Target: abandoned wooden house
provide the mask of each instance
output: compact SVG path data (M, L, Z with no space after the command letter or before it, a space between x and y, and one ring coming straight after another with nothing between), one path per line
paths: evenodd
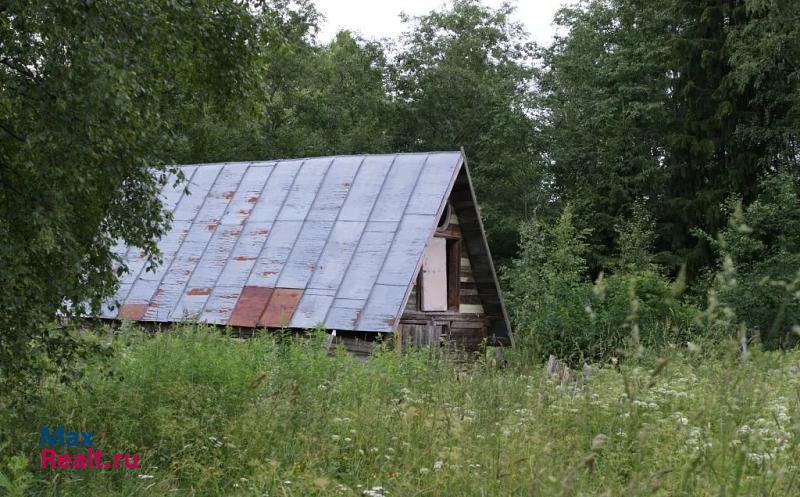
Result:
M194 165L181 167L188 184L174 185L172 180L161 193L164 208L173 214L172 228L158 243L164 262L149 272L145 255L137 248L115 247L127 266L115 298L104 306L101 318L161 323L172 323L187 320L243 328L309 328L320 325L329 331L336 330L339 340L367 340L386 333L399 333L404 342L418 345L451 341L470 351L484 343L510 345L511 332L464 156L460 151L382 155L343 156L273 161Z

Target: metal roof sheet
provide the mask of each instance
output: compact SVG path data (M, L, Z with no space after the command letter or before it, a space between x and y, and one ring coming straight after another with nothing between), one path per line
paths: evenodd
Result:
M390 332L401 314L404 297L464 158L459 151L401 154L323 157L294 160L181 166L189 185L168 185L161 193L163 208L173 214L172 229L158 241L164 263L153 271L145 271L146 260L139 248L114 247L128 266L114 299L103 307L102 318L165 322L189 319L220 325L306 328L320 324L329 329Z

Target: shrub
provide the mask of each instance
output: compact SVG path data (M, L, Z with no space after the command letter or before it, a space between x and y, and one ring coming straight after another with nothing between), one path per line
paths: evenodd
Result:
M606 279L602 274L594 284L590 280L586 264L588 245L584 242L590 230L580 230L574 227L571 207L567 206L555 225L549 226L535 220L523 226L519 258L503 271L519 344L528 350L537 359L543 359L552 354L573 363L589 360L599 360L619 353L630 346L657 346L669 342L683 341L690 336L692 319L697 310L676 298L669 282L652 262L649 250L652 239L652 222L637 205L631 219L619 226L619 254L614 265L615 273Z
M660 273L654 270L643 270L629 273L616 273L605 279L599 279L595 284L591 306L593 321L594 342L599 341L601 355L613 352L617 353L630 345L637 347L645 346L658 348L665 345L682 343L691 339L694 331L692 322L697 312L696 308L683 302L675 293L674 286Z
M503 277L509 290L509 301L517 331L518 342L540 359L551 353L564 357L581 346L574 341L582 336L591 323L589 315L585 310L591 290L587 282L588 275L585 260L588 249L585 239L590 232L576 229L572 219L572 207L568 204L554 226L549 226L537 220L530 221L521 227L520 256L512 262L511 266L503 269Z
M764 178L760 184L761 192L758 198L744 209L738 196L730 199L722 206L729 216L728 226L715 240L705 234L717 251L719 259L714 288L721 305L727 306L735 315L736 321L740 321L769 348L788 346L799 342L791 327L800 322L800 198L795 178L791 174L782 173ZM731 276L725 285L720 283L726 260L729 260Z

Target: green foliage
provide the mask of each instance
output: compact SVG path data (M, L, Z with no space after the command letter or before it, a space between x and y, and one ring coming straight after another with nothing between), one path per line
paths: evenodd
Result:
M589 249L585 240L590 233L575 227L572 207L568 205L555 225L530 224L524 227L520 255L504 273L519 342L531 351L536 359L544 359L550 354L574 363L605 358L644 346L659 347L669 343L682 343L692 336L691 322L697 311L678 299L672 286L651 261L648 251L652 239L651 220L636 208L632 217L618 227L620 249L619 260L624 262L619 271L606 278L602 273L594 284L589 280L586 259Z
M592 326L583 341L586 349L592 352L588 357L600 357L627 350L638 353L642 347L659 348L669 345L683 344L690 340L699 338L692 322L698 312L695 308L683 302L675 294L673 285L660 273L652 269L645 269L634 272L614 274L595 283L591 306Z
M68 0L5 1L0 8L0 239L0 392L38 374L29 369L35 351L46 353L41 363L56 364L73 353L69 337L51 326L57 314L67 317L84 312L83 301L96 307L116 286L116 261L110 250L119 239L157 257L155 241L168 225L156 193L168 180L168 166L180 127L175 109L190 99L216 105L236 98L249 87L249 72L255 58L258 24L245 5L234 1L214 0L187 5L156 1L127 2Z
M717 240L711 239L720 256L720 266L714 288L721 303L729 307L736 317L756 333L767 347L778 347L797 343L798 338L792 331L792 326L800 323L800 197L796 179L788 174L783 173L765 177L760 184L761 192L756 200L745 208L741 207L740 199L733 197L725 205L724 210L729 216L729 226L721 231ZM727 280L719 280L726 273L730 274Z
M502 260L513 255L518 239L517 229L520 222L531 218L538 211L540 215L547 213L550 200L546 186L547 177L541 153L543 149L533 116L536 106L536 94L530 91L535 73L533 66L534 48L522 26L513 17L513 8L507 3L494 10L476 0L456 0L444 8L419 18L407 19L408 29L402 39L396 63L390 68L391 83L398 102L397 144L405 150L452 150L465 147L494 255Z
M5 445L0 451L0 471L28 495L144 496L291 495L357 497L379 485L382 495L411 495L425 488L432 495L478 496L528 494L547 496L651 495L654 487L669 495L764 495L777 488L785 495L795 495L800 464L798 438L797 355L755 352L747 363L675 349L666 361L649 356L612 365L596 365L590 379L576 383L546 377L539 366L513 364L499 371L480 362L455 366L420 350L403 355L386 350L364 363L341 353L329 358L323 353L321 337L237 340L221 336L216 329L188 327L150 337L132 330L115 338L115 357L94 363L83 382L65 386L49 379L23 412L0 404L0 428ZM56 425L93 432L95 448L105 453L136 452L140 457L138 470L39 469L38 427Z
M33 476L28 470L28 463L24 456L10 456L5 463L5 468L0 467L0 490L2 490L4 496L13 497L24 497L33 481ZM4 471L7 471L7 475Z
M272 63L275 73L267 73L266 143L267 155L277 157L383 152L391 150L393 104L384 89L384 77L387 70L383 47L379 43L364 41L343 30L329 45L320 47L302 44Z
M657 197L669 172L662 166L666 153L661 137L670 115L668 62L670 57L668 34L672 21L662 2L632 1L587 2L560 11L555 20L569 34L557 37L551 47L542 51L544 69L541 79L546 119L544 129L555 189L563 200L574 204L578 224L591 227L589 262L594 274L612 265L616 223L626 214L636 199Z
M585 258L589 246L584 241L589 231L579 231L573 226L572 207L568 204L553 227L536 221L527 222L521 229L520 256L502 271L508 291L508 300L513 313L517 340L521 346L531 349L534 355L541 358L550 353L575 359L574 352L580 353L582 348L574 346L576 339L580 341L591 322L585 309L588 303L590 291L587 281Z
M646 271L658 271L652 253L655 240L655 224L652 216L643 203L636 201L633 206L630 216L614 228L617 234L616 243L617 253L614 270L634 272Z
M725 227L725 217L718 205L734 192L747 204L755 200L757 177L782 166L797 172L800 80L797 76L800 57L796 22L800 7L796 1L676 0L653 2L638 0L588 1L561 11L556 20L568 32L542 53L545 69L542 80L546 113L547 155L551 158L555 189L563 199L572 202L581 225L593 227L589 263L594 275L614 265L614 224L638 198L644 198L655 219L657 261L672 268L687 264L690 277L714 262L707 240L693 236L695 227L712 234Z

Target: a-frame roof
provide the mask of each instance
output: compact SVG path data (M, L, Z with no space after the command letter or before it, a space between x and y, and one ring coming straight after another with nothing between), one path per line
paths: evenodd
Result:
M115 247L130 271L122 276L114 301L103 308L102 318L160 322L173 322L189 319L218 325L305 328L321 324L328 329L386 333L396 328L427 243L433 233L458 175L466 166L461 152L423 153L324 157L304 159L181 166L189 184L169 185L161 192L163 205L173 216L172 228L158 243L164 262L153 271L146 271L147 261L138 248Z

